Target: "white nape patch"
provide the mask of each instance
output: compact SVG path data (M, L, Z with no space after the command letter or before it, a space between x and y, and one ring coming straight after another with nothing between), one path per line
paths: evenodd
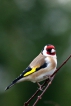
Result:
M46 46L45 46L43 51L43 55L45 56L49 56L47 54L46 48L48 47Z
M46 47L45 45L44 50L46 50L47 46Z
M48 53L47 55L46 50L43 50L43 54L44 56L48 56Z

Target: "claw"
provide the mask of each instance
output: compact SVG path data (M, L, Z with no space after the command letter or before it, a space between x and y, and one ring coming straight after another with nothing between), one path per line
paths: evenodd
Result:
M41 91L43 91L42 87L40 86L38 89Z
M45 86L42 87L42 85L39 85L41 84L37 82L37 83L39 87L38 89L41 91L43 91L43 90Z

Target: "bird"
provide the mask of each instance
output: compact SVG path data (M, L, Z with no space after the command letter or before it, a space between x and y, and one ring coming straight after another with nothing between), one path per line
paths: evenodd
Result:
M41 89L41 86L39 82L40 82L47 79L55 72L57 65L57 59L55 46L51 44L48 44L44 46L44 47L41 51L38 56L35 56L37 57L33 59L33 60L28 66L16 79L12 81L10 85L5 88L5 90L7 90L17 83L24 81L30 81L34 83L37 83L40 89Z

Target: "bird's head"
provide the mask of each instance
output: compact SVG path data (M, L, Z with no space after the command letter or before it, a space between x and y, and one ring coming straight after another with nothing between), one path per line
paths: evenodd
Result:
M47 45L46 45L42 51L42 54L45 56L54 56L52 57L56 56L56 51L54 46L50 44L49 44Z

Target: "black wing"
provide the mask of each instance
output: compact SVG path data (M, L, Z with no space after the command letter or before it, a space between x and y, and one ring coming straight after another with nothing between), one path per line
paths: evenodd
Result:
M22 73L23 74L19 74L21 75L19 76L14 80L13 80L11 84L7 87L6 88L5 90L9 89L11 87L16 83L18 82L16 81L18 81L22 78L27 76L31 74L31 72L33 69L32 67L31 69L29 65ZM32 71L33 74L36 70L37 71L41 69L46 67L47 65L47 63L44 63L43 65L38 68L35 69L33 73ZM27 73L29 72L30 73L25 76L23 76Z

